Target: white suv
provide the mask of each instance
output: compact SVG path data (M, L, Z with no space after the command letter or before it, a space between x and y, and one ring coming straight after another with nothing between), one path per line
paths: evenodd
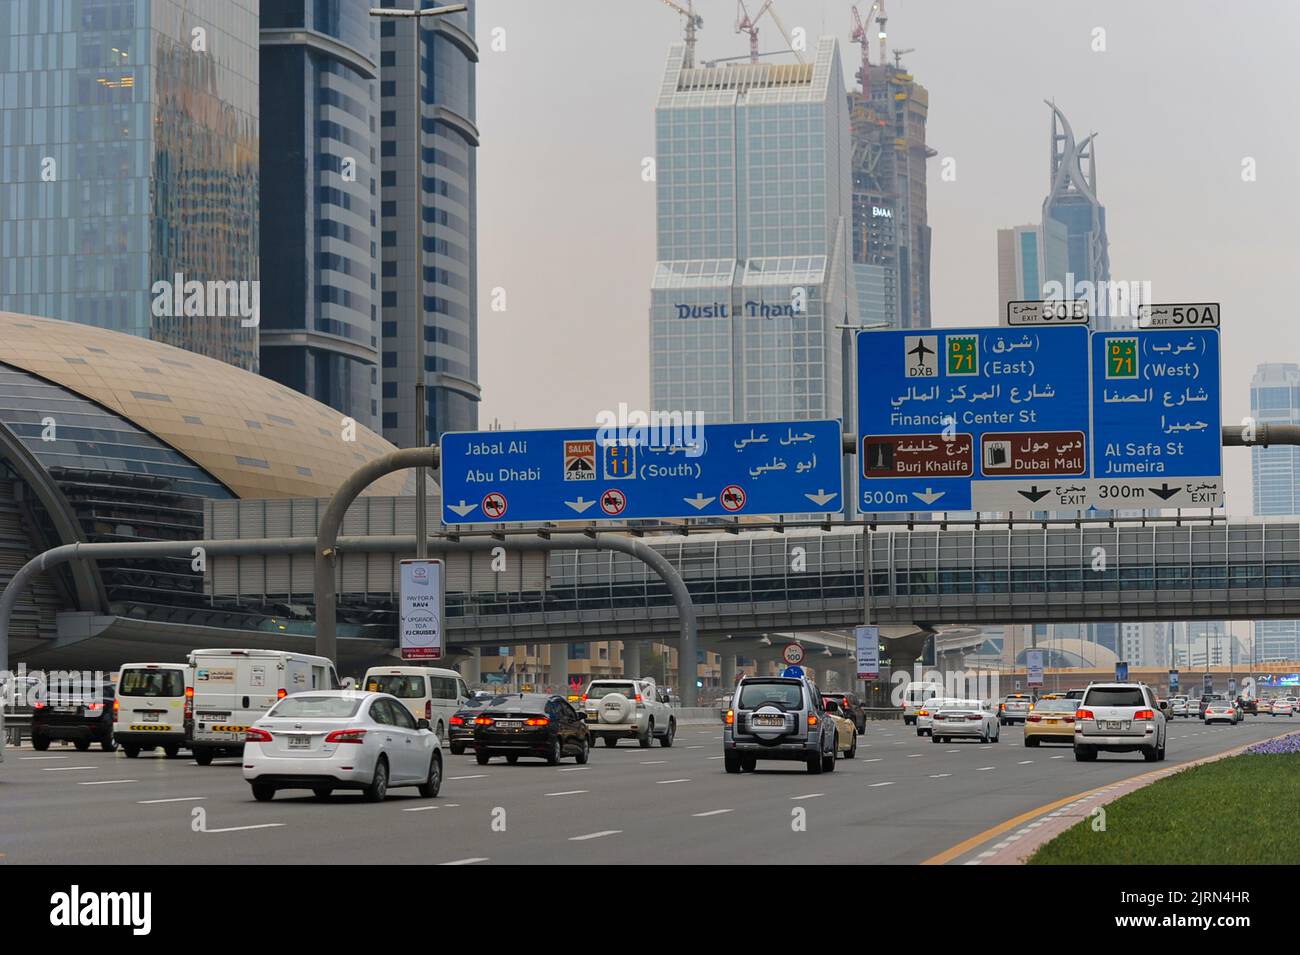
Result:
M636 738L642 748L648 748L657 737L664 748L672 745L676 729L675 718L667 701L667 694L658 688L652 679L608 679L592 680L582 697L582 706L592 741L601 737L607 747L615 747L619 738Z
M1096 683L1088 687L1076 713L1074 744L1075 759L1079 761L1094 761L1099 751L1122 752L1140 751L1148 762L1165 759L1167 723L1153 691L1146 684L1124 683Z

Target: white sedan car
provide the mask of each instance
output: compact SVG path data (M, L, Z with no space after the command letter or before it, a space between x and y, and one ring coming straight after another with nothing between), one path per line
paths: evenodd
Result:
M1271 716L1282 716L1293 717L1295 706L1289 698L1273 698L1270 710Z
M916 712L917 737L931 735L935 711L938 707L959 702L956 698L940 698L936 697L925 702Z
M1224 700L1216 700L1209 703L1206 708L1204 716L1204 724L1209 725L1214 722L1226 722L1235 725L1241 721L1242 717L1241 711L1232 702Z
M998 742L1000 738L1000 725L996 704L977 700L952 700L934 710L931 731L932 742L939 743L958 738L978 738L981 743Z
M248 729L242 759L244 776L258 801L270 801L279 789L311 789L317 798L325 799L336 789L360 790L369 802L383 801L389 787L416 786L423 797L437 796L444 773L439 741L426 720L417 720L399 700L387 694L341 690L301 692L285 697Z

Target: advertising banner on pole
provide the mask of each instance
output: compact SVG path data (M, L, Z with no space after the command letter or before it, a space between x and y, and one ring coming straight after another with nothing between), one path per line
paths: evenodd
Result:
M1028 687L1043 687L1043 651L1036 649L1026 650L1027 678Z
M443 562L437 559L409 559L400 561L400 610L399 641L400 655L402 660L425 660L438 659L443 656L444 583Z
M880 630L878 626L870 625L855 627L857 673L858 679L873 680L879 678L879 648Z

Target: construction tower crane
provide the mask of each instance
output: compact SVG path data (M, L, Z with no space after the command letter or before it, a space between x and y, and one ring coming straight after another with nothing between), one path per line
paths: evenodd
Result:
M915 48L906 48L892 51L892 54L895 59L895 69L901 71L901 58L906 54L915 51Z
M686 67L694 67L696 39L697 30L702 27L703 22L702 17L695 13L694 4L695 0L687 0L685 6L675 0L660 0L666 5L674 10L685 18Z
M865 25L855 4L852 8L852 26L851 41L860 45L861 51L861 63L857 77L860 83L864 100L870 101L869 48L870 42ZM868 12L866 20L869 24L872 14L880 7L880 0L876 0Z
M792 39L773 7L774 0L764 0L757 14L751 18L745 5L745 0L737 0L737 10L735 32L749 35L750 55L751 62L757 63L759 59L758 44L758 22L765 14L769 14L785 40L786 44L800 64L806 62L795 47Z

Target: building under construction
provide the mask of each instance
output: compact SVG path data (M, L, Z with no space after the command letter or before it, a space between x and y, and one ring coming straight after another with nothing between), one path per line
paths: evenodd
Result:
M931 323L930 288L931 235L927 214L926 160L936 153L925 143L929 92L901 67L902 51L894 51L894 64L868 63L866 32L858 20L853 37L864 48L856 89L848 94L852 134L852 251L861 319L867 323L885 322L894 327L929 327ZM876 19L880 35L884 33L884 18ZM882 35L880 47L882 61L885 53Z

